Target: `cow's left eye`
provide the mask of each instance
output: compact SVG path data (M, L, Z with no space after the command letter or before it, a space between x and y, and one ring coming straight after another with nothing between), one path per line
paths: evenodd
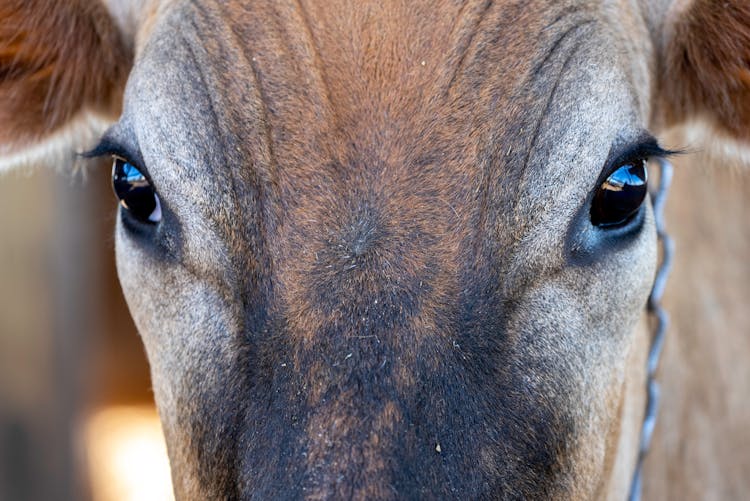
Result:
M129 161L119 157L114 157L112 179L114 191L122 207L126 210L138 221L145 224L155 224L160 222L162 217L161 203L157 194L151 183L143 173Z
M602 228L619 226L628 222L639 210L647 194L647 171L645 158L619 166L599 187L594 196L591 209L591 223Z

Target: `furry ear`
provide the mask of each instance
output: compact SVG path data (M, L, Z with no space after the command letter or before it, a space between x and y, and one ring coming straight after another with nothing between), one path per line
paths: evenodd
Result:
M122 90L131 66L131 53L107 10L98 0L1 0L0 5L0 170L24 163L34 163L72 151L95 133L100 133L104 123L116 117L120 105Z
M666 19L660 79L661 94L664 106L663 118L667 126L676 125L695 119L706 122L721 133L750 146L750 0L674 0Z

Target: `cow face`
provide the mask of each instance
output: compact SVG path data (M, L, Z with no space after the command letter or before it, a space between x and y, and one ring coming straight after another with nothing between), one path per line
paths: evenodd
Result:
M154 391L168 442L176 492L183 498L315 497L598 497L625 494L632 472L643 404L645 332L637 327L653 280L656 260L655 229L646 191L649 160L666 154L648 130L652 125L683 118L675 98L702 109L690 86L660 101L664 64L691 71L672 51L688 50L680 39L703 5L650 7L541 1L537 2L388 2L384 3L170 2L143 9L120 118L104 135L92 154L113 156L114 187L121 203L116 233L119 276L151 362ZM739 1L732 16L742 22L750 17ZM716 122L734 123L718 112ZM128 15L117 23L125 33Z

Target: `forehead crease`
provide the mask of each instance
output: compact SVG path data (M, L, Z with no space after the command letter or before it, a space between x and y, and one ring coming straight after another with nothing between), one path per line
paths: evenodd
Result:
M195 4L185 25L198 37L191 43L201 45L201 64L223 132L230 137L229 154L250 159L250 171L239 175L265 180L281 201L308 187L313 176L328 189L347 191L351 187L341 170L372 171L369 181L381 182L376 172L384 168L404 171L394 181L425 180L426 172L461 177L488 190L527 164L534 136L539 133L540 115L550 112L549 105L562 67L565 72L572 46L579 46L591 31L581 29L596 17L596 9L571 2L557 2L551 7L543 2L467 1L435 6L427 2L359 2L302 0L269 2ZM437 183L434 188L451 191L456 183ZM435 168L421 169L426 162Z
M276 188L293 192L307 187L311 174L327 185L340 182L342 168L328 169L332 165L361 170L404 169L397 182L426 176L412 171L431 163L431 174L466 176L489 189L488 174L495 179L529 162L529 149L554 92L563 60L570 57L569 45L580 45L581 26L591 23L596 10L564 1L543 9L543 2L450 2L445 8L424 2L351 3L335 0L336 4L301 0L270 2L193 3L183 27L187 45L199 48L191 51L211 100L221 134L229 136L226 146L232 164L249 164L249 177L258 176ZM518 151L528 151L525 159L517 157ZM510 158L501 158L499 144Z
M596 10L573 2L520 2L484 1L450 2L437 6L429 2L360 2L300 0L290 1L202 4L191 11L189 22L203 48L202 73L209 75L208 92L220 103L214 107L234 143L228 149L251 160L244 176L259 176L269 182L279 203L297 205L296 198L316 202L344 199L351 190L379 183L383 194L392 188L404 192L420 185L424 193L442 194L443 206L465 211L468 199L472 211L486 211L487 197L514 197L513 189L503 195L496 187L515 182L511 173L529 162L528 151L547 108L571 45L580 45L581 26L591 22ZM480 184L485 199L464 196Z
M504 86L506 92L519 84L529 65L547 47L537 39L553 18L571 10L561 1L551 8L543 2L493 2L489 1L441 2L361 2L301 0L297 2L222 3L220 16L207 20L212 24L228 24L228 33L219 33L220 43L242 45L267 89L265 97L281 112L286 109L304 117L317 120L316 127L338 121L339 128L348 128L361 122L362 115L385 116L391 119L421 115L445 108L442 94L450 87L458 87L458 95L469 93L474 100L488 84ZM231 73L233 68L220 68Z

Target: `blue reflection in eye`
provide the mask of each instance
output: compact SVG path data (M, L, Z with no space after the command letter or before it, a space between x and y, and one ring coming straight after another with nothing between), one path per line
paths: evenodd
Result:
M135 166L128 162L124 162L122 167L123 177L124 177L123 181L130 182L141 182L146 181L145 177Z
M113 189L123 208L129 212L137 221L147 224L155 224L161 221L162 215L160 200L151 184L142 172L131 163L119 157L114 158L112 175Z
M591 209L591 223L602 228L624 225L632 218L640 208L647 194L647 178L646 159L641 160L623 165L613 172L601 185L594 196Z
M647 171L641 166L637 167L630 165L626 165L616 170L604 183L611 185L611 189L623 188L627 186L632 187L638 187L647 184Z

